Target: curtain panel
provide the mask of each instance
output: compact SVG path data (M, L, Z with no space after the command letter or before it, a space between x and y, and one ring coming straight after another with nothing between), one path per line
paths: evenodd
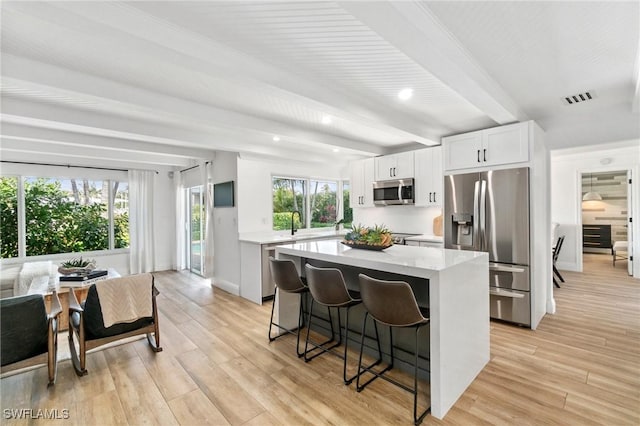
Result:
M130 218L129 222L130 230L130 273L134 274L154 271L155 250L154 237L154 216L153 201L155 172L146 170L129 170L128 174L129 186L129 210Z

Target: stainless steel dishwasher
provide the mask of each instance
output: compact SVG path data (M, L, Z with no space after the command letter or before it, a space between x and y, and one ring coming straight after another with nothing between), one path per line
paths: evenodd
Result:
M262 275L261 279L262 283L262 300L268 300L274 297L275 291L275 284L272 278L269 265L269 256L275 257L275 249L278 244L268 244L262 246L261 258L262 270Z

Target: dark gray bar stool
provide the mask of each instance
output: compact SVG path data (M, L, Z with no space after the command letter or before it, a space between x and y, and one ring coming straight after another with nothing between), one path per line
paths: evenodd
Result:
M430 320L422 314L411 288L408 283L401 281L387 281L375 279L360 273L359 278L362 301L367 311L364 318L356 384L358 392L362 391L367 385L379 377L401 388L410 392L414 395L413 414L415 426L419 424L430 411L430 406L418 416L417 411L418 379L418 332L424 326L428 325ZM394 361L393 348L393 331L394 327L411 327L415 329L414 387L411 388L388 377L383 375L393 368ZM361 368L365 333L367 320L369 315L374 319L374 325L378 323L389 326L390 332L390 347L391 360L390 364L380 371L375 371L370 367ZM360 385L360 376L366 372L370 373L374 376L362 385ZM382 358L382 354L379 348L379 362Z
M270 269L275 285L275 291L271 314L269 329L269 341L271 342L284 335L282 334L272 338L272 326L275 326L288 333L297 335L296 352L298 357L302 357L305 353L300 351L300 330L303 325L303 304L304 294L308 292L310 288L306 287L298 273L293 260L282 260L269 257ZM290 293L300 294L299 320L297 329L288 329L278 324L273 322L273 315L278 291Z
M312 296L308 317L304 357L305 363L324 353L328 352L343 359L343 380L345 385L350 384L357 374L347 378L347 368L349 312L351 308L361 303L358 292L350 292L347 288L341 270L333 268L320 268L307 264L305 266L308 287ZM330 339L321 343L313 343L309 339L314 302L327 307L332 334ZM346 312L344 337L345 343L343 356L330 350L341 345L342 339L340 308L345 308ZM336 308L338 315L338 327L339 337L337 342L330 346L325 346L335 341L331 308ZM308 354L317 349L322 351L311 356ZM310 351L308 348L310 343L313 347Z

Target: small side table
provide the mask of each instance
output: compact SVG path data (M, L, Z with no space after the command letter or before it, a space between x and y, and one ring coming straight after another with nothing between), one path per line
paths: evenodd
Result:
M62 312L59 317L58 332L68 330L69 322L69 291L73 290L79 303L85 302L90 286L96 282L92 281L79 287L77 282L72 286L65 286L66 282L60 282L59 279L56 279L57 292L60 302L62 308ZM48 312L50 310L52 294L53 293L49 292L44 294L45 303ZM108 268L108 272L107 279L113 278L117 278L121 276L114 268Z

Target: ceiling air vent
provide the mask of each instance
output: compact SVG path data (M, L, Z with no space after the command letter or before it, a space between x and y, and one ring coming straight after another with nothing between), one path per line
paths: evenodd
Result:
M595 98L595 93L592 91L589 91L585 92L573 95L567 96L562 99L563 103L567 105L571 105L591 100Z

